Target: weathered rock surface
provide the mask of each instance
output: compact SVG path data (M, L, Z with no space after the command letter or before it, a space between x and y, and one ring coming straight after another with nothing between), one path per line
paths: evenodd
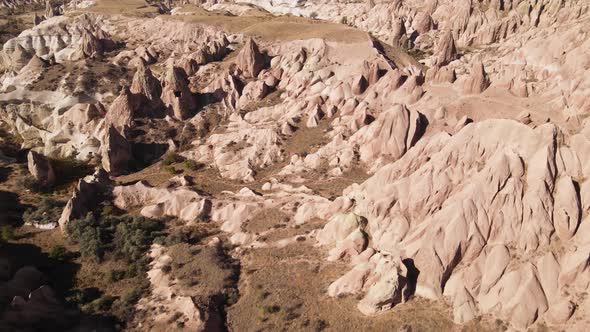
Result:
M55 182L56 178L55 173L50 161L44 156L32 150L27 154L28 165L28 169L31 174L40 185L47 187L52 186Z
M244 46L238 55L236 62L238 67L246 77L254 78L257 77L261 70L264 68L266 59L264 55L260 51L257 45L251 37L246 42Z
M68 223L73 220L85 217L87 213L93 211L104 198L104 194L109 192L112 183L107 174L103 169L99 169L95 173L80 180L79 181L73 193L72 197L67 203L58 222L62 231L65 231Z

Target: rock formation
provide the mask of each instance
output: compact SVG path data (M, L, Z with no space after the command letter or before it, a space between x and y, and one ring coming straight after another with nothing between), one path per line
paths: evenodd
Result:
M79 180L70 200L67 203L58 222L62 231L66 230L67 224L73 220L85 217L87 213L91 212L104 198L104 194L107 194L112 184L106 172L102 169L98 169L94 174Z
M246 77L254 78L258 76L259 72L264 68L265 64L265 57L260 51L257 45L251 37L246 42L244 46L238 55L236 62L238 67Z
M89 213L102 217L113 206L117 212L151 219L158 228L158 243L141 243L150 263L146 280L151 286L128 309L136 315L124 327L131 329L179 328L205 330L226 329L240 331L252 328L271 329L287 321L290 328L398 330L401 316L408 329L479 330L551 330L584 331L590 326L589 273L590 149L589 96L590 6L584 1L471 1L431 0L350 2L249 0L245 1L212 1L196 6L180 2L142 7L121 3L115 16L109 3L84 2L53 7L67 15L51 17L2 41L0 91L1 150L28 149L30 172L42 182L53 182L49 163L41 155L74 159L102 170L79 181L59 221L61 228ZM41 307L42 317L60 311L44 310L54 297L40 282L20 293L14 304L29 316L30 308ZM14 190L20 159L4 161L9 175L0 174L0 192ZM34 0L4 0L0 5L13 11ZM13 193L29 202L36 192ZM26 242L44 241L44 233L37 233ZM240 273L225 271L232 264L239 265ZM118 298L113 313L125 302Z
M166 71L162 85L162 93L161 98L164 103L171 111L171 115L181 120L185 120L190 118L196 107L196 104L193 95L189 88L187 79L183 69L171 66Z
M470 75L466 79L463 86L463 92L466 94L477 94L481 93L487 89L490 85L490 81L482 63L480 62L475 62L471 68Z
M44 156L32 150L30 150L27 156L28 164L28 169L31 174L39 184L45 187L49 187L54 184L56 179L54 170L52 166L50 161Z
M101 146L102 152L102 165L105 171L106 171L113 175L119 175L128 170L129 163L132 159L131 147L129 143L112 124L110 126L105 136Z
M437 44L436 55L436 59L435 61L437 65L443 66L454 60L458 57L457 51L452 33L450 30L447 30L441 37Z

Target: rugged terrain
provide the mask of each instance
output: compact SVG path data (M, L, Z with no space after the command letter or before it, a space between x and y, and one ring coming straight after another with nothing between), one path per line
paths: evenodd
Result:
M590 4L582 0L547 0L233 1L217 2L114 0L52 1L0 0L0 313L0 330L181 330L200 331L325 330L426 331L549 330L586 331L590 325L590 122Z

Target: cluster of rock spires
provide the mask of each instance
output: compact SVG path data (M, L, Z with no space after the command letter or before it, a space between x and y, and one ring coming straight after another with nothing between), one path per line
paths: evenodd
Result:
M155 219L175 218L190 224L210 219L239 248L267 248L297 244L295 237L266 242L263 235L242 228L256 212L269 208L280 210L294 227L319 219L327 221L321 229L300 235L327 250L327 260L350 262L350 270L332 282L326 290L328 296L358 295L358 311L375 316L417 296L450 304L456 324L463 324L485 315L500 318L519 331L543 323L555 329L581 330L589 324L586 317L590 303L590 224L586 216L590 208L590 169L586 168L590 139L587 120L589 84L583 58L590 48L587 35L588 5L581 1L391 1L368 4L288 2L249 1L271 11L309 15L351 25L374 34L406 57L400 47L425 51L420 61L394 56L375 39L347 40L317 38L277 41L226 33L207 26L160 18L111 20L90 15L49 18L5 44L2 53L5 73L0 100L9 100L32 85L43 72L57 63L96 61L102 53L112 65L128 68L134 75L111 100L98 95L94 101L49 101L46 108L32 103L2 107L0 118L26 143L30 173L44 187L55 183L55 173L47 157L74 157L101 167L95 174L80 180L60 219L60 228L87 213L110 193L117 208ZM193 138L179 155L217 171L222 180L243 185L243 189L212 196L195 190L192 178L179 175L158 186L143 180L133 184L116 183L115 177L129 172L136 142L145 131L178 133L191 127L206 128L212 111L223 123ZM142 306L187 310L188 324L196 329L206 326L198 309L185 297L172 298L173 285L161 271L168 258L164 247L154 247L151 254L154 262L150 276L156 294L142 300ZM342 181L351 171L366 171L368 179L351 184L335 197L326 197L309 188L321 181ZM208 3L207 8L238 11L239 3ZM127 41L126 49L118 49L106 30ZM157 137L158 142L176 149L175 137ZM319 136L302 150L292 143ZM262 181L260 193L247 187ZM272 93L279 101L264 105ZM547 56L547 43L556 46ZM38 291L49 301L51 293ZM164 314L154 320L170 319Z

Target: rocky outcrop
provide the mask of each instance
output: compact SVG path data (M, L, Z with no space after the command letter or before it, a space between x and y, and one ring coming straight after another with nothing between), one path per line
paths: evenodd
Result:
M55 182L56 178L55 173L50 161L44 156L32 150L30 150L27 156L28 164L28 168L30 173L41 186L48 187L52 186Z
M162 91L161 99L170 110L171 115L180 120L185 120L191 117L196 108L196 103L192 94L188 86L188 81L185 73L183 69L173 66L169 66L163 78Z
M249 38L240 52L236 60L237 67L239 68L245 77L253 78L257 77L260 72L265 66L266 59L264 54L261 53L257 45L252 38Z
M451 31L447 30L440 38L436 47L436 51L435 56L436 56L435 63L436 65L443 66L447 65L450 62L458 58L457 50L456 48L454 39Z
M140 213L146 217L156 219L162 219L166 217L173 217L178 218L187 222L195 222L208 219L210 215L212 206L211 200L190 189L188 184L185 179L178 179L171 188L155 188L143 182L139 182L134 185L126 186L118 186L113 189L114 200L114 204L121 209L126 210L141 208Z
M79 180L70 200L67 203L58 222L62 231L66 232L67 224L73 220L85 217L87 213L92 212L105 197L105 196L110 190L112 183L107 173L102 169L98 169L94 174Z
M15 272L11 272L9 268L7 269L8 277L0 276L0 298L7 301L2 313L0 324L0 329L14 330L26 329L31 326L38 326L41 324L46 327L51 328L60 328L72 323L69 317L71 313L68 312L63 304L58 299L56 294L48 284L46 276L37 269L31 266L23 266ZM10 276L11 273L15 274Z
M400 258L411 259L418 272L414 294L431 299L447 298L454 307L455 322L463 323L481 314L493 314L505 319L518 329L525 329L545 314L568 318L571 314L573 297L560 291L568 288L566 280L579 282L582 289L587 289L589 279L583 275L570 273L578 256L588 258L588 253L572 243L583 243L579 229L582 204L570 176L578 164L577 157L557 162L564 151L573 151L567 147L554 145L560 134L555 126L547 124L534 129L510 120L490 120L474 124L469 124L455 135L439 134L419 143L399 160L384 167L365 183L348 187L342 199L355 202L354 213L367 219L366 229L372 242L370 249L393 258L384 258L368 252L369 259L385 264ZM330 289L367 291L365 296L387 299L398 298L404 287L400 277L379 287L373 293L361 280L374 280L365 276L379 269L380 263L367 267L364 252L356 251L353 270L332 285ZM378 299L371 301L369 307L362 300L358 307L370 314L380 306ZM557 252L550 249L555 242L567 246L569 250ZM331 222L321 231L333 234ZM403 268L386 276L404 275ZM531 257L523 262L517 259L522 256ZM482 214L483 211L495 211L490 214Z
M138 99L130 93L129 88L125 87L121 90L120 95L114 100L105 116L105 122L106 126L114 126L114 128L124 135L129 129L133 127L133 121L136 115L136 111L138 107Z
M404 105L396 105L392 109L382 112L373 123L361 129L351 137L350 142L359 146L360 160L369 165L379 158L390 158L395 161L405 154L407 150L416 143L424 131L425 127L424 121L420 113L413 111L409 111Z
M46 18L50 18L55 16L57 15L57 11L56 11L54 6L51 0L46 0L45 3L46 4L45 15Z
M103 53L104 49L104 46L101 40L94 35L91 31L87 29L83 29L79 43L75 52L77 58L81 58L92 57Z
M152 100L159 98L161 94L161 87L160 83L153 75L150 69L146 65L144 61L140 61L137 66L135 74L134 74L130 90L133 94L140 94L147 98L147 99Z
M129 164L132 159L131 145L118 131L112 124L108 130L101 145L102 155L102 165L105 171L106 171L113 175L120 175L128 170Z
M487 89L491 84L487 74L484 68L484 65L480 62L475 62L472 67L469 75L466 79L463 84L463 92L466 94L477 94L481 93Z

